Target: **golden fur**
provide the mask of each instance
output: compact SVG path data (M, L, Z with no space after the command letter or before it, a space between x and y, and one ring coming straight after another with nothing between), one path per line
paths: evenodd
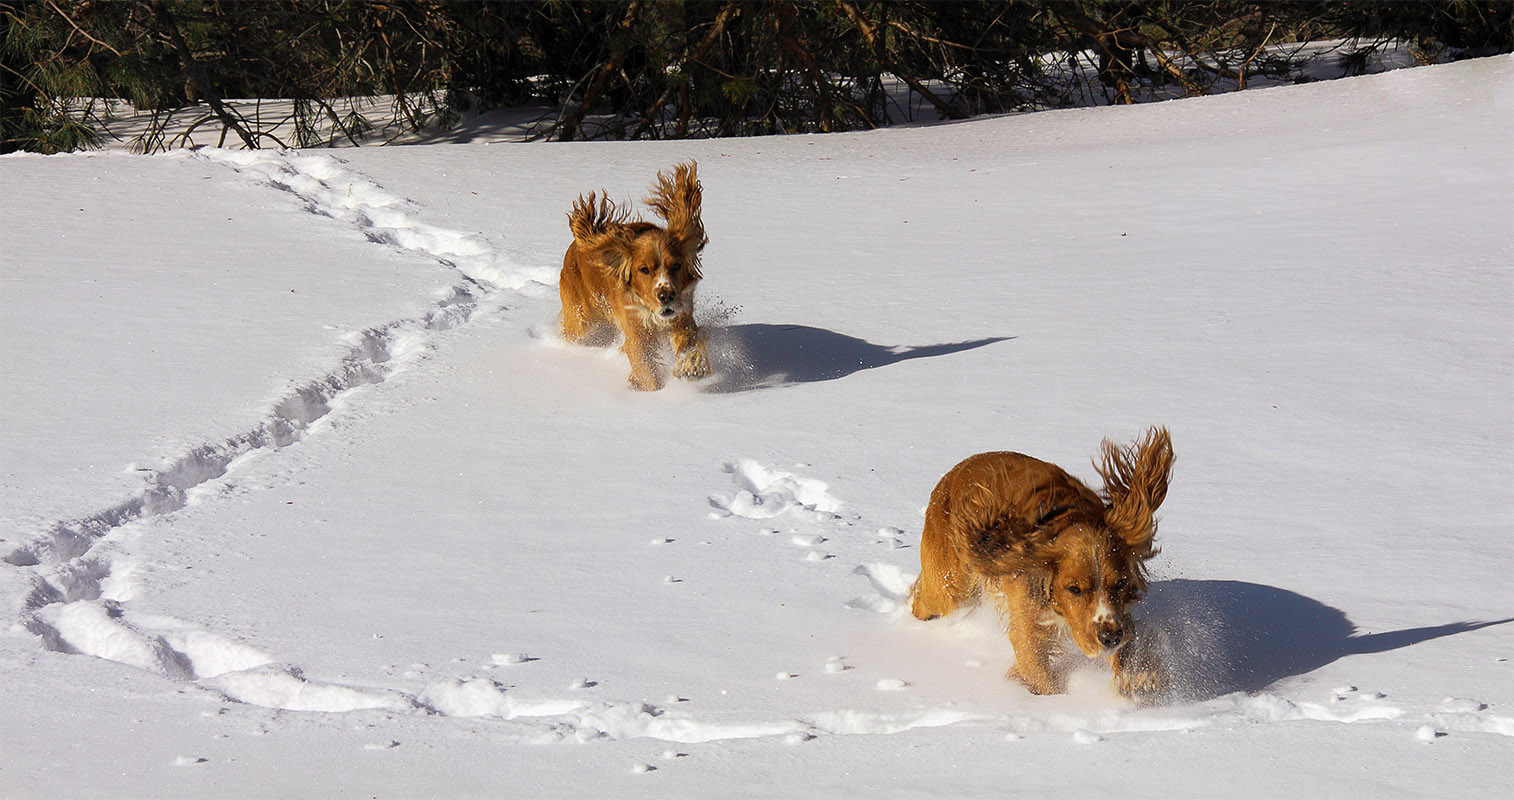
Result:
M1101 459L1094 464L1105 484L1102 496L1056 466L1015 452L992 452L973 455L952 468L935 487L928 504L921 545L921 573L911 591L913 616L926 621L947 614L986 591L996 597L1007 620L1015 661L1009 675L1038 695L1065 692L1067 671L1054 660L1066 636L1089 658L1108 658L1114 671L1114 685L1121 695L1147 701L1167 690L1168 681L1156 657L1138 635L1129 611L1146 590L1145 561L1156 554L1154 513L1166 496L1174 456L1167 430L1153 427L1142 440L1124 449L1104 440Z
M693 292L701 276L699 255L708 241L701 220L701 190L695 161L658 174L651 196L645 201L666 224L662 226L631 217L630 207L618 207L605 196L578 197L568 218L574 238L565 255L560 282L562 333L567 340L582 344L599 325L613 324L620 332L631 369L628 382L636 389L659 390L664 382L658 368L658 354L665 341L670 343L675 355L674 376L695 380L709 375L708 356L693 317Z

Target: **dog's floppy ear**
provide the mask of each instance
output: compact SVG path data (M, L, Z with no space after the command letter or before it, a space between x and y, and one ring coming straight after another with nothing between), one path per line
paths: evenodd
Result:
M669 234L679 241L690 254L698 254L708 241L701 219L701 206L702 188L697 175L697 162L691 161L674 166L671 173L659 172L652 194L645 201L657 215L666 221Z
M1008 577L1019 573L1044 571L1048 566L1045 550L1054 538L1052 533L1006 515L981 526L972 532L968 541L968 559L978 573L991 578Z
M1143 558L1155 554L1152 545L1157 526L1154 513L1164 500L1167 492L1174 457L1168 431L1161 427L1152 427L1143 439L1123 449L1105 439L1102 445L1102 457L1094 466L1105 482L1106 509L1104 517L1106 526Z
M1046 568L1046 550L1056 538L1057 530L1038 519L1033 521L1025 518L1003 504L1002 499L987 487L979 484L963 498L953 515L965 531L968 558L979 573L991 577L1004 577L1023 572L1037 572Z
M580 194L569 214L569 224L575 240L587 256L600 262L622 283L630 283L632 249L626 225L630 215L629 209L617 207L607 196L599 196L591 192L586 199Z

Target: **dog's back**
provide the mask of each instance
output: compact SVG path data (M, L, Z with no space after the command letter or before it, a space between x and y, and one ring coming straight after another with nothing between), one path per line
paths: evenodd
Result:
M999 451L974 454L953 467L935 486L927 509L921 544L922 574L940 576L943 580L922 582L916 587L912 613L921 620L945 615L976 594L978 579L991 571L1014 570L1016 558L1031 558L1029 536L1050 518L1071 515L1098 517L1105 507L1098 494L1056 465L1020 453Z
M1017 452L989 452L973 455L959 463L941 479L932 494L930 508L939 511L946 522L965 534L978 534L989 526L1006 522L1011 526L1033 528L1049 514L1073 510L1102 515L1103 503L1097 493L1056 465Z

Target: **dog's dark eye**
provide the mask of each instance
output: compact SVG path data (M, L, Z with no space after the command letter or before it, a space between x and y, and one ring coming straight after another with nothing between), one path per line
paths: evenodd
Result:
M1083 592L1081 587L1074 585L1070 585L1066 587L1066 591L1071 595L1076 596L1080 596Z
M1127 586L1127 579L1121 579L1113 586L1113 591L1116 595L1124 592Z
M644 266L639 269L640 273L645 275L650 274L650 269Z
M682 269L682 265L678 263L673 263L670 268L670 272L676 274Z

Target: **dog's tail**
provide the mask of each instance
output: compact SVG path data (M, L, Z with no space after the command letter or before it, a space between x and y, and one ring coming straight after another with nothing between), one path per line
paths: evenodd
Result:
M660 172L651 195L645 201L655 213L666 221L668 232L682 243L689 252L696 253L702 250L708 241L701 219L702 186L697 177L697 162L690 161L675 166L671 172Z
M1102 444L1102 458L1094 464L1103 481L1106 501L1105 524L1136 552L1148 558L1156 552L1152 545L1158 524L1154 513L1164 500L1167 492L1174 457L1169 433L1164 427L1151 427L1142 440L1122 449L1106 439Z

